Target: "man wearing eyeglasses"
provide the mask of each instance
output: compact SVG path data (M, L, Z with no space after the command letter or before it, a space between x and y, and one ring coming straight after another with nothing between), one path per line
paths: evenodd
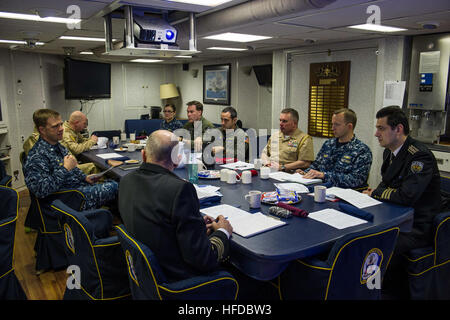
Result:
M83 209L97 208L116 198L118 187L117 181L110 181L96 184L97 179L92 175L86 175L78 168L76 158L63 146L59 142L63 137L64 127L59 113L50 109L39 109L33 113L33 120L39 132L39 138L32 148L29 152L24 165L24 175L26 184L30 192L34 194L37 198L44 198L53 193L59 191L66 189L76 189L82 192L85 196L85 201Z
M183 125L180 121L175 118L176 113L176 109L174 105L175 104L168 103L170 104L166 104L163 110L164 120L161 122L160 129L167 130L171 132L175 131L175 130L183 127Z

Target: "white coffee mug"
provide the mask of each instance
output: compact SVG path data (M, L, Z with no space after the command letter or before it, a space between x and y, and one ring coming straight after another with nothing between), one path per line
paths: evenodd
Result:
M129 144L128 145L128 152L132 152L136 151L136 145L132 143L131 143Z
M226 169L221 169L220 172L220 181L225 182L227 182L228 178L228 171L230 170Z
M132 141L136 140L136 134L134 133L130 133L130 141Z
M320 203L321 203L325 202L326 192L326 187L324 186L315 186L314 189L314 201Z
M257 171L258 170L262 167L262 159L254 159L254 167Z
M269 175L271 171L269 167L261 167L260 172L260 178L263 179L268 179L269 177Z
M245 194L245 199L249 202L250 208L260 208L261 206L261 191L255 190L251 190L246 196Z
M113 139L113 144L118 145L120 141L118 136L114 136Z
M241 177L241 182L244 184L248 184L252 183L252 176L251 171L247 170L245 171L243 171Z
M241 177L238 177L236 172L232 170L229 170L227 179L227 183L230 184L234 184L241 179L239 178Z

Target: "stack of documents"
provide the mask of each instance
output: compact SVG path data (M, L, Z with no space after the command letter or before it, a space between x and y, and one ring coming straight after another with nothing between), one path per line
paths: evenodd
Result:
M208 185L198 185L194 184L200 204L207 204L205 203L220 201L220 200L223 195L218 191L221 188L216 186Z
M304 176L298 173L290 174L285 172L277 171L278 172L273 172L269 174L269 177L276 180L281 181L290 181L300 183L306 185L318 183L320 183L323 181L320 179L306 179L302 177Z
M233 232L243 237L248 237L285 225L286 223L282 221L263 214L259 212L253 214L229 205L224 204L203 209L199 211L215 219L220 215L224 216L230 223L233 228Z
M352 189L345 189L337 187L331 187L326 190L327 195L332 194L339 198L344 200L348 202L358 208L363 208L372 206L380 204L381 202L373 198L366 194L364 194Z
M225 164L220 166L229 169L234 170L238 169L239 170L245 170L254 169L254 165L252 164L240 161L237 161L237 162Z

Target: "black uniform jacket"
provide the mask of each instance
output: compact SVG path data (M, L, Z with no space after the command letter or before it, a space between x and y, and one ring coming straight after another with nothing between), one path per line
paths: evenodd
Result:
M122 178L119 187L119 210L125 226L131 235L148 246L154 253L167 278L173 281L204 274L213 271L218 268L219 262L228 255L228 239L224 232L216 231L208 237L206 233L206 226L199 210L199 202L194 185L178 177L170 171L158 165L145 163L138 169Z
M383 162L381 170L382 177L382 181L377 188L373 191L372 196L377 199L402 205L409 206L414 208L414 213L413 232L420 236L430 237L433 218L439 211L441 206L440 183L440 177L435 157L429 149L422 143L408 136L405 142L395 158L391 161L391 151L386 148L383 154Z

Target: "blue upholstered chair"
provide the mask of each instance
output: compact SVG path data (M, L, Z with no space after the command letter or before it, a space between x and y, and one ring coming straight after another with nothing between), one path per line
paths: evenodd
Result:
M136 300L220 300L229 300L237 298L238 290L238 283L228 272L220 271L175 282L168 282L154 254L147 246L130 236L123 225L116 226L125 257L124 261L128 264L128 273L132 296Z
M393 252L399 231L399 227L379 227L374 230L357 232L347 234L336 242L329 253L328 258L324 261L314 258L292 261L279 278L280 297L284 299L319 300L349 300L356 299L369 300L381 298L381 285L383 277Z
M436 215L433 222L434 243L429 247L414 249L409 252L406 256L407 260L407 267L409 282L409 286L411 299L423 299L432 300L443 299L447 300L450 299L450 210Z
M5 166L2 160L0 160L0 186L4 186L11 187L12 182L12 178L11 176L7 174Z
M15 234L16 222L18 218L18 207L19 196L16 190L4 186L0 186L0 300L18 300L27 299L27 298L14 272L14 252Z
M96 209L84 211L79 211L72 209L59 200L55 200L50 207L58 215L64 232L64 247L70 268L74 271L71 279L72 287L66 287L64 300L106 300L123 299L131 296L128 280L126 263L122 255L122 250L117 235L110 235L112 229L112 215L107 209Z

